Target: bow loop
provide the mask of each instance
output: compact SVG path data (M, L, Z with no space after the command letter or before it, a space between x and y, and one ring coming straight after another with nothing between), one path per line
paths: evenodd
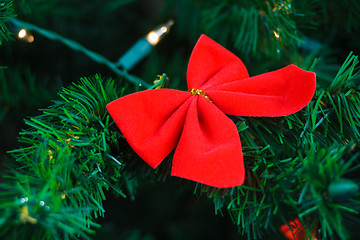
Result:
M134 93L118 99L108 104L107 109L124 136L136 153L153 168L156 168L167 155L175 148L180 137L187 110L189 103L189 94L185 92L171 89L155 89Z
M274 117L283 116L295 113L305 107L311 99L315 91L316 87L315 75L313 72L305 71L292 64L279 70L259 75L249 78L227 83L206 91L208 95L213 101L215 105L221 109L224 113L232 115L249 116L261 116Z
M205 35L201 35L192 52L189 62L187 72L187 77L188 89L200 89L204 90L219 85L229 82L245 78L248 78L248 73L246 68L240 59L238 58L232 53Z

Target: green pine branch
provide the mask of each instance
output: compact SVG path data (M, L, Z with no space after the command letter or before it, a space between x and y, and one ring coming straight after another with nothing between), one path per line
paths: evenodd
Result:
M299 30L305 27L313 27L318 24L309 16L315 15L313 8L316 5L307 1L285 1L281 0L271 1L244 1L240 2L231 0L223 1L214 0L212 1L207 1L202 12L202 17L205 28L205 32L215 36L225 44L229 39L234 48L239 49L243 54L256 56L259 53L268 56L279 56L282 52L298 46L302 41L303 36Z
M267 231L277 232L280 226L297 217L301 220L309 235L315 231L321 231L322 239L347 238L353 234L345 223L357 224L360 220L358 216L360 196L357 188L360 113L359 104L359 71L357 57L350 55L330 85L318 88L314 97L307 107L295 114L280 118L254 118L232 117L238 129L242 143L246 169L246 177L244 185L228 189L219 189L197 184L194 193L200 196L205 195L214 202L215 212L223 214L227 212L242 234L246 234L248 239L261 239ZM9 172L2 172L0 207L0 235L21 238L33 235L37 239L66 239L87 238L97 226L95 218L104 216L104 210L102 203L105 199L105 191L112 190L115 194L125 197L124 191L133 198L136 193L137 186L153 180L164 181L168 179L171 163L171 154L156 171L152 171L130 148L106 111L106 104L126 94L125 89L119 86L112 80L105 81L97 74L92 78L83 78L80 82L62 90L59 95L60 99L56 101L40 115L26 120L28 128L21 132L19 141L23 144L22 148L11 151L15 164ZM336 190L337 186L348 187L348 191Z
M10 69L5 67L3 68L0 67L0 106L2 106L0 109L0 123L2 123L6 116L10 116L10 112L16 113L17 117L21 114L28 113L32 109L36 109L50 102L51 98L55 93L59 89L55 87L57 84L50 85L48 81L46 81L43 83L37 83L36 78L29 68L18 68Z
M355 188L349 193L344 190L349 201L339 202L329 197L328 185L342 178L354 178L358 172L359 157L360 97L359 92L360 88L359 79L360 74L357 57L350 54L331 84L325 88L318 89L314 97L306 108L295 114L281 118L249 118L237 120L237 124L244 151L244 157L247 171L245 184L227 191L217 189L202 185L201 191L213 200L216 212L228 210L233 222L239 226L242 232L247 234L248 239L261 239L265 230L278 229L279 225L283 224L295 217L300 217L309 234L313 232L313 227L318 226L321 231L322 239L349 239L351 227L346 227L344 221L353 224L360 223L358 215L360 199L360 195ZM357 186L359 179L355 178L351 184Z
M22 239L26 236L32 236L28 239L61 239L86 238L89 233L93 232L92 227L97 226L94 219L105 214L102 203L105 198L104 191L111 189L118 195L125 197L122 191L123 180L121 178L122 161L119 157L110 155L110 147L119 151L121 137L117 131L113 131L113 122L105 111L105 107L108 102L121 96L123 89L116 86L113 80L104 83L99 75L91 79L85 78L80 80L80 84L71 86L60 93L61 100L54 101L54 105L44 110L42 115L26 120L29 129L21 131L20 141L24 147L10 152L18 164L8 174L2 172L0 210L0 233L2 237L9 236ZM22 210L25 206L29 211L24 221Z
M14 9L13 2L12 0L3 0L1 1L0 2L0 44L1 46L4 41L7 41L11 39L11 33L8 29L5 23L5 22L11 18L15 17L15 13Z

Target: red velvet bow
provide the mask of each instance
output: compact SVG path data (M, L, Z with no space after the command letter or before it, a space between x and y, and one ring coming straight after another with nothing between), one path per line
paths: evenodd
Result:
M302 224L298 218L295 219L289 222L288 225L286 224L280 226L280 230L283 234L288 240L304 240L306 236L306 232ZM317 239L315 236L314 238L310 238L313 239Z
M306 106L313 96L316 87L315 74L291 65L276 71L250 77L242 61L230 52L203 34L198 41L191 55L187 72L188 92L170 89L162 89L148 90L131 94L116 100L107 105L107 109L126 139L137 154L147 162L152 168L156 168L169 153L176 147L173 159L171 175L193 180L211 186L225 188L241 185L244 181L245 173L240 139L236 126L225 114L245 116L282 116L294 113Z

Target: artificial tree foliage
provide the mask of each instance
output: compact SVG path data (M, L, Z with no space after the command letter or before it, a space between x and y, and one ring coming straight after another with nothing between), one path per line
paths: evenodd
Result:
M156 173L149 173L149 169L133 152L116 128L105 107L108 102L122 96L125 90L110 79L106 80L97 75L91 78L83 78L80 82L62 90L53 105L44 110L42 114L26 121L27 129L22 131L19 141L24 144L22 148L10 151L17 163L8 174L3 174L1 199L2 223L2 233L19 237L28 234L34 236L66 238L88 233L95 223L94 219L104 213L102 202L105 198L104 190L110 189L120 196L125 198L124 192L130 192L148 178L162 178L169 174L169 165L161 167ZM263 230L276 229L276 223L282 219L287 219L292 216L299 216L307 225L320 224L324 238L338 236L346 238L348 232L341 219L351 219L353 224L358 223L357 212L359 208L359 194L355 191L349 193L345 202L329 198L328 185L341 178L349 178L350 174L356 174L358 158L359 124L356 120L360 117L358 86L353 83L357 81L359 73L356 69L357 57L350 55L334 81L341 83L334 90L331 85L323 89L318 89L316 95L306 109L296 114L280 118L234 118L243 141L247 177L244 184L230 189L218 189L199 184L195 186L195 193L206 196L213 200L216 212L227 210L234 222L249 239L262 237ZM21 222L21 209L26 206L30 216L38 220L35 224L25 220L26 225ZM56 220L63 214L67 214L64 222ZM324 121L331 121L335 124L320 125ZM336 132L335 125L340 128Z

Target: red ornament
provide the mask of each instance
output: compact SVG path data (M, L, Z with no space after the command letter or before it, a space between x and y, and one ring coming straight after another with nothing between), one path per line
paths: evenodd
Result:
M301 240L305 239L306 235L305 229L298 218L294 219L296 220L291 221L290 220L288 224L289 225L285 224L280 227L280 230L285 237L290 240ZM290 225L290 229L289 227Z
M116 100L107 105L107 109L124 136L136 153L153 168L157 167L168 154L176 147L173 159L171 175L188 179L215 187L226 188L241 185L244 181L245 173L240 139L236 126L225 114L244 116L270 116L274 117L288 115L296 112L303 108L311 99L315 91L316 83L314 73L302 70L294 65L288 66L279 70L252 77L249 77L247 70L241 60L233 54L203 34L198 41L191 55L187 72L188 92L170 89L160 89L148 90L131 94Z

